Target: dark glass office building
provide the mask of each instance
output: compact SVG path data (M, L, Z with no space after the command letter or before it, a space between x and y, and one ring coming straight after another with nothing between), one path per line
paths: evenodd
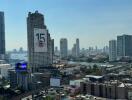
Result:
M2 59L4 57L5 53L5 27L4 16L4 12L0 12L0 59Z

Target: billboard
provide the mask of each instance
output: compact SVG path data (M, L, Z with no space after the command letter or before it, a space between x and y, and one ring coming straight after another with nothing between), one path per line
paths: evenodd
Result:
M60 78L50 78L50 86L56 87L60 87Z
M45 29L34 28L34 52L47 52L47 30Z
M27 71L28 67L27 69L27 62L24 62L20 63L16 63L15 70L18 71Z

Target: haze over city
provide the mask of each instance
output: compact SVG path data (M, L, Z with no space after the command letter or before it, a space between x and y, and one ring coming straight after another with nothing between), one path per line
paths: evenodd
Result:
M5 15L5 24L6 46L7 50L11 50L15 48L24 47L22 48L27 49L27 35L26 18L29 11L35 12L33 11L37 10L45 15L45 23L47 26L51 35L55 40L55 46L59 46L59 44L60 38L64 38L63 37L68 39L68 47L70 50L72 46L75 41L76 37L80 39L80 48L87 48L90 46L94 46L103 47L104 45L108 45L108 41L111 39L116 39L114 38L118 35L127 34L132 34L132 29L131 31L132 23L132 15L131 11L132 7L132 1L130 0L77 0L73 0L69 2L68 1L68 0L34 0L14 0L13 2L9 0L1 0L0 7L1 7L1 11L4 11Z
M11 0L1 0L0 3L0 100L109 100L132 100L132 10L132 0Z

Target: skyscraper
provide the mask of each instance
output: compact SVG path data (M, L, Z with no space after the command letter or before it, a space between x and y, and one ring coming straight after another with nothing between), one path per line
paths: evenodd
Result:
M0 12L0 59L4 59L5 51L5 27L4 16L4 12Z
M118 58L124 57L127 56L132 57L132 35L124 35L120 36L117 36L117 54Z
M73 44L72 52L72 56L75 57L77 57L77 45L75 44Z
M54 39L52 39L52 53L54 56Z
M43 14L42 14L37 11L34 12L36 13L32 13L30 12L28 13L27 22L27 29L28 51L28 57L29 65L32 69L32 71L36 71L38 68L42 67L46 67L52 64L52 41L50 37L50 35L45 24L44 23L44 18Z
M79 57L80 51L79 43L79 39L77 37L76 42L76 56Z
M60 41L60 53L61 59L63 59L67 58L68 52L68 48L67 39L66 38L62 38Z
M52 62L50 63L53 63L54 49L54 39L51 39L51 45L50 43L51 47L50 45L51 48L50 51L51 49L50 53L51 51L50 56Z
M109 43L109 61L116 61L116 40L110 40Z
M59 53L58 47L56 46L54 51L54 55L57 56L61 55Z
M108 46L104 46L103 51L104 53L108 54L109 52L109 47Z

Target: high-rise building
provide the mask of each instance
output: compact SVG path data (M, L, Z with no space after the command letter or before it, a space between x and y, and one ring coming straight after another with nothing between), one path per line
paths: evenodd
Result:
M80 52L79 39L77 37L76 42L76 56L79 57Z
M44 18L43 14L42 14L37 11L35 11L35 13L28 12L30 13L28 13L27 22L27 29L28 51L28 57L29 65L32 69L32 71L36 71L39 68L46 67L52 64L52 41L50 35L44 22Z
M73 44L72 52L72 56L75 57L77 57L77 44Z
M63 60L63 58L67 58L68 52L68 46L67 39L66 38L62 38L60 41L60 56Z
M79 40L77 37L76 42L77 43L73 44L72 51L72 56L75 57L79 57L80 53Z
M98 51L98 47L96 45L95 48L96 54Z
M19 52L21 52L21 53L25 51L22 49L24 48L20 47Z
M60 53L57 46L56 46L54 51L54 55L57 56L61 55L60 54Z
M108 54L109 52L109 47L108 46L104 46L103 51L104 53Z
M120 60L121 57L123 57L127 56L132 57L132 35L123 35L121 36L117 36L117 56Z
M50 41L51 45L50 43L50 50L49 48L50 52L51 63L53 63L54 50L54 39L51 39L51 43Z
M54 39L52 39L52 53L54 56Z
M116 61L116 40L110 40L109 43L109 61Z
M5 53L5 27L4 16L4 12L0 12L0 59L4 59Z

